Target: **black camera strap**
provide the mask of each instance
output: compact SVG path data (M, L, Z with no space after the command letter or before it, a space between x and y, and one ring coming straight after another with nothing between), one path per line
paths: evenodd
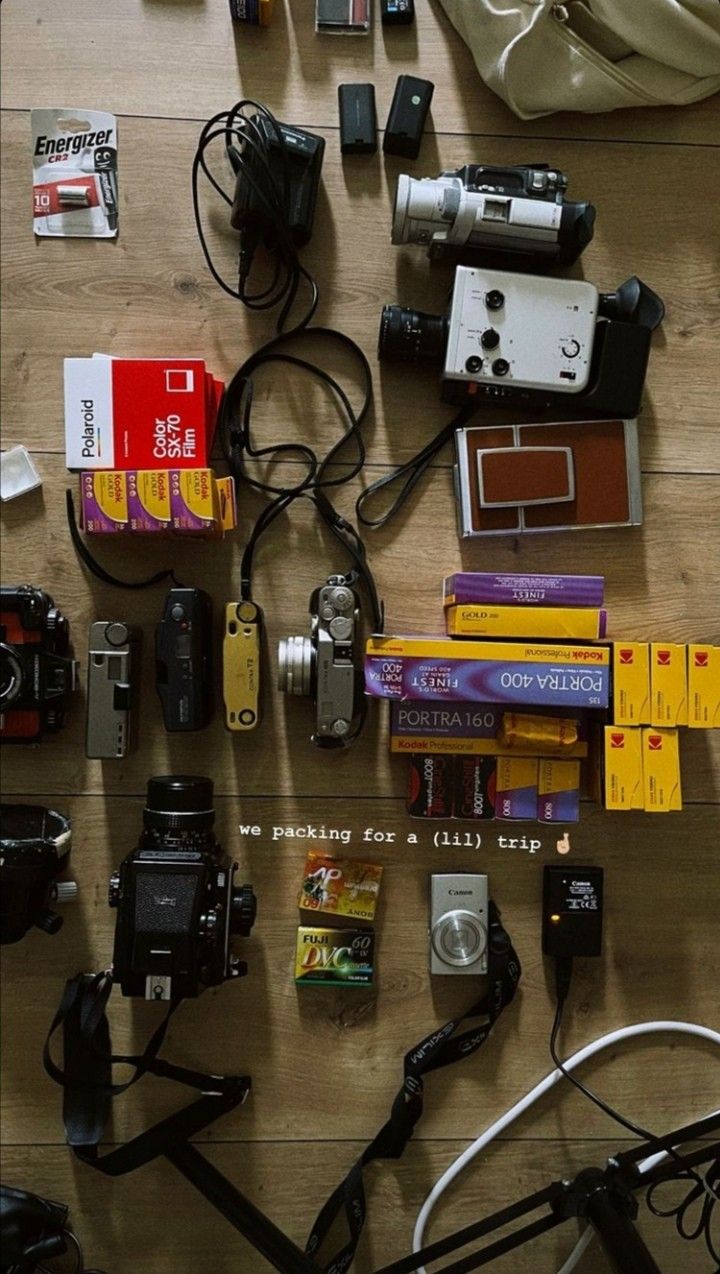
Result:
M342 1274L352 1263L366 1217L366 1201L363 1180L364 1168L377 1159L397 1159L401 1157L423 1113L424 1097L424 1076L472 1054L484 1044L501 1014L514 998L521 977L521 966L509 935L502 924L499 910L491 900L489 904L488 987L486 994L464 1014L429 1034L405 1055L403 1085L394 1100L389 1118L324 1205L317 1217L306 1245L306 1251L326 1274ZM318 1263L318 1252L341 1212L345 1215L349 1236L347 1242L327 1261ZM462 1024L473 1019L484 1019L477 1025L456 1035Z
M77 1157L109 1176L125 1174L178 1147L222 1115L243 1103L251 1089L249 1077L212 1075L170 1063L158 1057L172 1016L181 1001L173 1001L142 1054L112 1054L106 1009L113 983L108 973L80 975L68 980L45 1043L43 1057L46 1073L64 1088L63 1115L67 1140ZM136 1083L145 1073L169 1079L200 1091L198 1099L112 1151L100 1156L98 1149L109 1115L112 1100ZM63 1031L63 1066L56 1065L51 1050L53 1038L61 1026ZM135 1068L131 1078L121 1083L112 1083L112 1067L119 1063Z

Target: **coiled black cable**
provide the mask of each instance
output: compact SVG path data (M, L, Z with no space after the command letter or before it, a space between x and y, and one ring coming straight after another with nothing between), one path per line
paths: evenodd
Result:
M338 330L323 326L310 326L318 305L319 289L314 277L301 264L288 222L288 156L280 124L266 107L246 98L231 108L214 116L202 129L192 169L193 208L201 247L212 276L225 292L252 310L267 310L281 305L274 336L244 361L229 383L220 408L219 437L236 487L242 482L269 497L250 534L241 563L241 598L251 601L253 560L258 541L278 516L300 497L310 499L327 526L350 554L369 594L374 628L382 629L383 611L359 531L335 510L328 493L355 479L363 467L366 455L362 427L372 401L372 376L368 359L354 340ZM323 384L333 395L344 427L341 436L322 456L305 441L296 440L259 447L253 438L251 422L255 377L260 370L280 365L296 368ZM262 211L262 234L256 223L241 231L238 287L231 286L215 266L206 238L199 206L199 173L203 173L213 188L229 206L234 202L208 169L206 151L221 138L239 180L248 181ZM346 389L330 372L287 348L292 340L313 342L328 339L351 354L359 366L361 385L360 405L354 406ZM288 486L261 479L248 471L246 460L277 462L290 460L301 465L300 478ZM262 239L274 263L271 283L253 292L250 282L256 251ZM291 326L286 326L302 280L309 286L310 298L302 316ZM281 157L279 174L269 163L267 136L259 124L261 120ZM346 447L352 448L349 469L332 477L329 466L340 462Z

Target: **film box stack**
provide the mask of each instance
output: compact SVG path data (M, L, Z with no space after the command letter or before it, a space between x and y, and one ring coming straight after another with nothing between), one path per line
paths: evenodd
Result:
M643 810L656 814L682 809L682 791L679 746L679 728L706 729L720 727L720 647L697 643L686 646L678 643L617 641L613 645L612 723L604 728L600 797L606 808L612 810Z
M208 370L203 359L125 359L96 354L89 358L67 358L64 362L66 465L71 470L80 470L81 525L87 533L194 534L218 538L236 525L234 484L227 478L217 478L210 467L210 455L224 386Z
M572 822L578 820L581 779L580 762L588 756L588 712L606 709L610 701L610 647L600 643L607 626L602 576L457 573L444 580L443 600L447 637L371 637L365 663L366 693L391 700L390 748L412 755L408 809L415 816ZM529 734L512 733L512 722L532 724Z
M375 919L383 871L382 866L365 863L355 859L340 859L317 850L309 850L298 900L298 906L306 921L308 911L320 916L326 923L319 925L300 924L297 934L295 960L295 983L299 986L367 987L373 984L375 969L375 930L371 926Z
M445 578L443 589L443 604L448 636L465 637L562 641L595 641L606 637L607 613L603 608L604 578L597 576L493 574L489 573L458 573Z

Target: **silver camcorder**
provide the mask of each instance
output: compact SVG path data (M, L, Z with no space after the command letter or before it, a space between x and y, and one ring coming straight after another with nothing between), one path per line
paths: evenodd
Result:
M443 172L436 178L416 179L403 173L398 179L392 230L392 243L398 245L409 243L425 245L431 258L478 265L490 254L496 257L508 255L514 264L542 267L573 264L593 237L595 207L587 202L565 201L566 175L546 166L501 167L472 164L454 171Z
M326 584L313 592L310 601L311 627L309 636L291 636L279 642L278 688L288 694L312 698L316 707L316 723L312 742L321 747L338 747L352 742L359 730L358 719L361 715L362 701L361 677L354 660L354 640L358 629L359 613L359 598L344 575L330 575Z

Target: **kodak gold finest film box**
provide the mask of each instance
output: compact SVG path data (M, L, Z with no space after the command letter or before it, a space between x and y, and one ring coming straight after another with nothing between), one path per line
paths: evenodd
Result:
M640 728L611 725L604 728L604 806L608 810L644 809L642 749L642 733Z
M687 681L687 654L685 645L673 643L652 642L650 647L651 679L651 703L650 724L663 727L674 727L688 724Z
M650 653L649 644L644 642L613 642L613 660L612 687L613 719L616 724L633 726L650 724Z
M720 647L703 644L691 644L688 648L688 725L693 728L720 728Z
M601 609L574 607L548 606L457 604L447 607L445 613L447 634L451 636L549 639L554 641L573 640L598 640L606 635L607 612Z
M642 757L644 784L644 809L648 812L656 813L682 809L682 802L678 731L674 729L651 727L642 730Z

